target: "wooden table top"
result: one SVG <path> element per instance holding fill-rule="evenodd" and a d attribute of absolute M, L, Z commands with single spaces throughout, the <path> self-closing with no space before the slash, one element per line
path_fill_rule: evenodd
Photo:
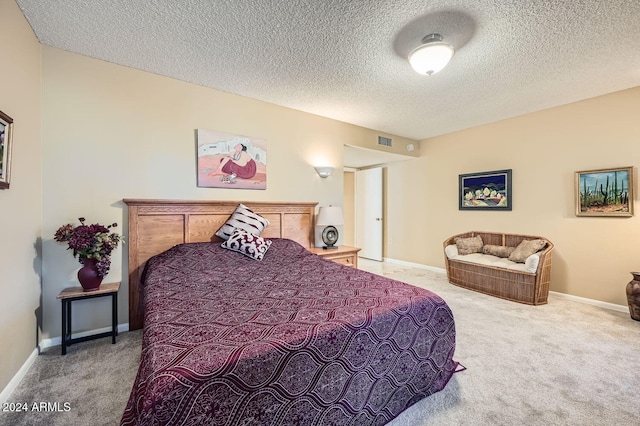
<path fill-rule="evenodd" d="M 362 249 L 358 248 L 349 246 L 342 245 L 340 246 L 336 246 L 337 248 L 330 249 L 326 249 L 321 247 L 311 247 L 307 249 L 313 253 L 323 255 L 332 254 L 357 253 Z"/>
<path fill-rule="evenodd" d="M 98 289 L 91 291 L 84 291 L 83 287 L 79 286 L 66 288 L 58 294 L 57 299 L 63 299 L 86 296 L 94 295 L 99 294 L 106 294 L 111 293 L 118 292 L 120 287 L 120 281 L 115 283 L 102 283 Z"/>

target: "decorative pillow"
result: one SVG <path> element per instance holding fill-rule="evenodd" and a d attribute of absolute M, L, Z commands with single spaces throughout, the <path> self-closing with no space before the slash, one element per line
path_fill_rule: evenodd
<path fill-rule="evenodd" d="M 509 256 L 509 260 L 520 263 L 524 263 L 527 258 L 528 257 L 533 254 L 540 250 L 546 246 L 546 241 L 541 239 L 537 239 L 535 240 L 523 240 Z"/>
<path fill-rule="evenodd" d="M 236 229 L 230 237 L 220 245 L 221 247 L 227 249 L 238 252 L 256 260 L 262 260 L 272 242 L 263 238 L 240 229 Z"/>
<path fill-rule="evenodd" d="M 458 253 L 461 255 L 466 255 L 474 253 L 482 253 L 483 242 L 480 236 L 466 238 L 458 237 L 454 240 L 458 249 Z"/>
<path fill-rule="evenodd" d="M 231 236 L 235 229 L 241 229 L 255 235 L 260 235 L 264 228 L 268 226 L 270 222 L 263 217 L 255 213 L 243 204 L 239 204 L 236 208 L 234 212 L 226 222 L 214 235 L 226 240 Z"/>
<path fill-rule="evenodd" d="M 450 244 L 452 245 L 447 245 L 444 250 L 446 255 L 448 259 L 451 259 L 459 255 L 457 247 L 455 244 Z"/>
<path fill-rule="evenodd" d="M 482 251 L 484 254 L 488 254 L 503 258 L 508 258 L 515 249 L 515 247 L 495 245 L 485 245 L 482 247 Z"/>
<path fill-rule="evenodd" d="M 528 272 L 535 273 L 537 270 L 539 263 L 540 258 L 538 254 L 533 254 L 526 258 L 525 262 L 525 268 Z"/>

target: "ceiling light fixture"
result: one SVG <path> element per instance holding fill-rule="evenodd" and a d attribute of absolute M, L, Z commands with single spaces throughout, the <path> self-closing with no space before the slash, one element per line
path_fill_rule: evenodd
<path fill-rule="evenodd" d="M 443 69 L 448 64 L 454 53 L 454 47 L 448 44 L 444 43 L 441 35 L 435 33 L 425 36 L 422 40 L 422 44 L 411 52 L 408 58 L 411 65 L 416 72 L 423 75 L 431 75 L 436 73 Z"/>

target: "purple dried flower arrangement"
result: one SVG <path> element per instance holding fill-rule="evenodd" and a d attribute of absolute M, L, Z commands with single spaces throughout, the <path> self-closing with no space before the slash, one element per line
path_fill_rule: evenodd
<path fill-rule="evenodd" d="M 77 256 L 80 263 L 83 264 L 85 259 L 90 258 L 97 260 L 97 270 L 98 276 L 104 277 L 109 272 L 110 266 L 110 254 L 117 246 L 122 237 L 109 229 L 117 227 L 116 223 L 106 226 L 98 224 L 85 225 L 85 218 L 81 217 L 79 220 L 81 225 L 75 227 L 71 224 L 67 224 L 60 227 L 56 232 L 54 238 L 58 242 L 66 242 L 68 245 L 68 250 L 73 250 L 73 257 Z"/>

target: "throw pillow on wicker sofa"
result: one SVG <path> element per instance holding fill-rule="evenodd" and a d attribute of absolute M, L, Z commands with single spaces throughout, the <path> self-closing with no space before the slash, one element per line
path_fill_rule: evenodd
<path fill-rule="evenodd" d="M 474 253 L 482 253 L 483 241 L 479 235 L 474 237 L 462 238 L 455 238 L 455 244 L 460 255 L 466 255 Z"/>
<path fill-rule="evenodd" d="M 508 258 L 512 253 L 515 249 L 515 247 L 495 245 L 484 245 L 481 251 L 485 254 L 489 254 L 503 258 Z"/>
<path fill-rule="evenodd" d="M 539 239 L 534 240 L 523 240 L 508 257 L 511 261 L 520 263 L 524 263 L 528 257 L 542 249 L 546 246 L 546 241 Z"/>

